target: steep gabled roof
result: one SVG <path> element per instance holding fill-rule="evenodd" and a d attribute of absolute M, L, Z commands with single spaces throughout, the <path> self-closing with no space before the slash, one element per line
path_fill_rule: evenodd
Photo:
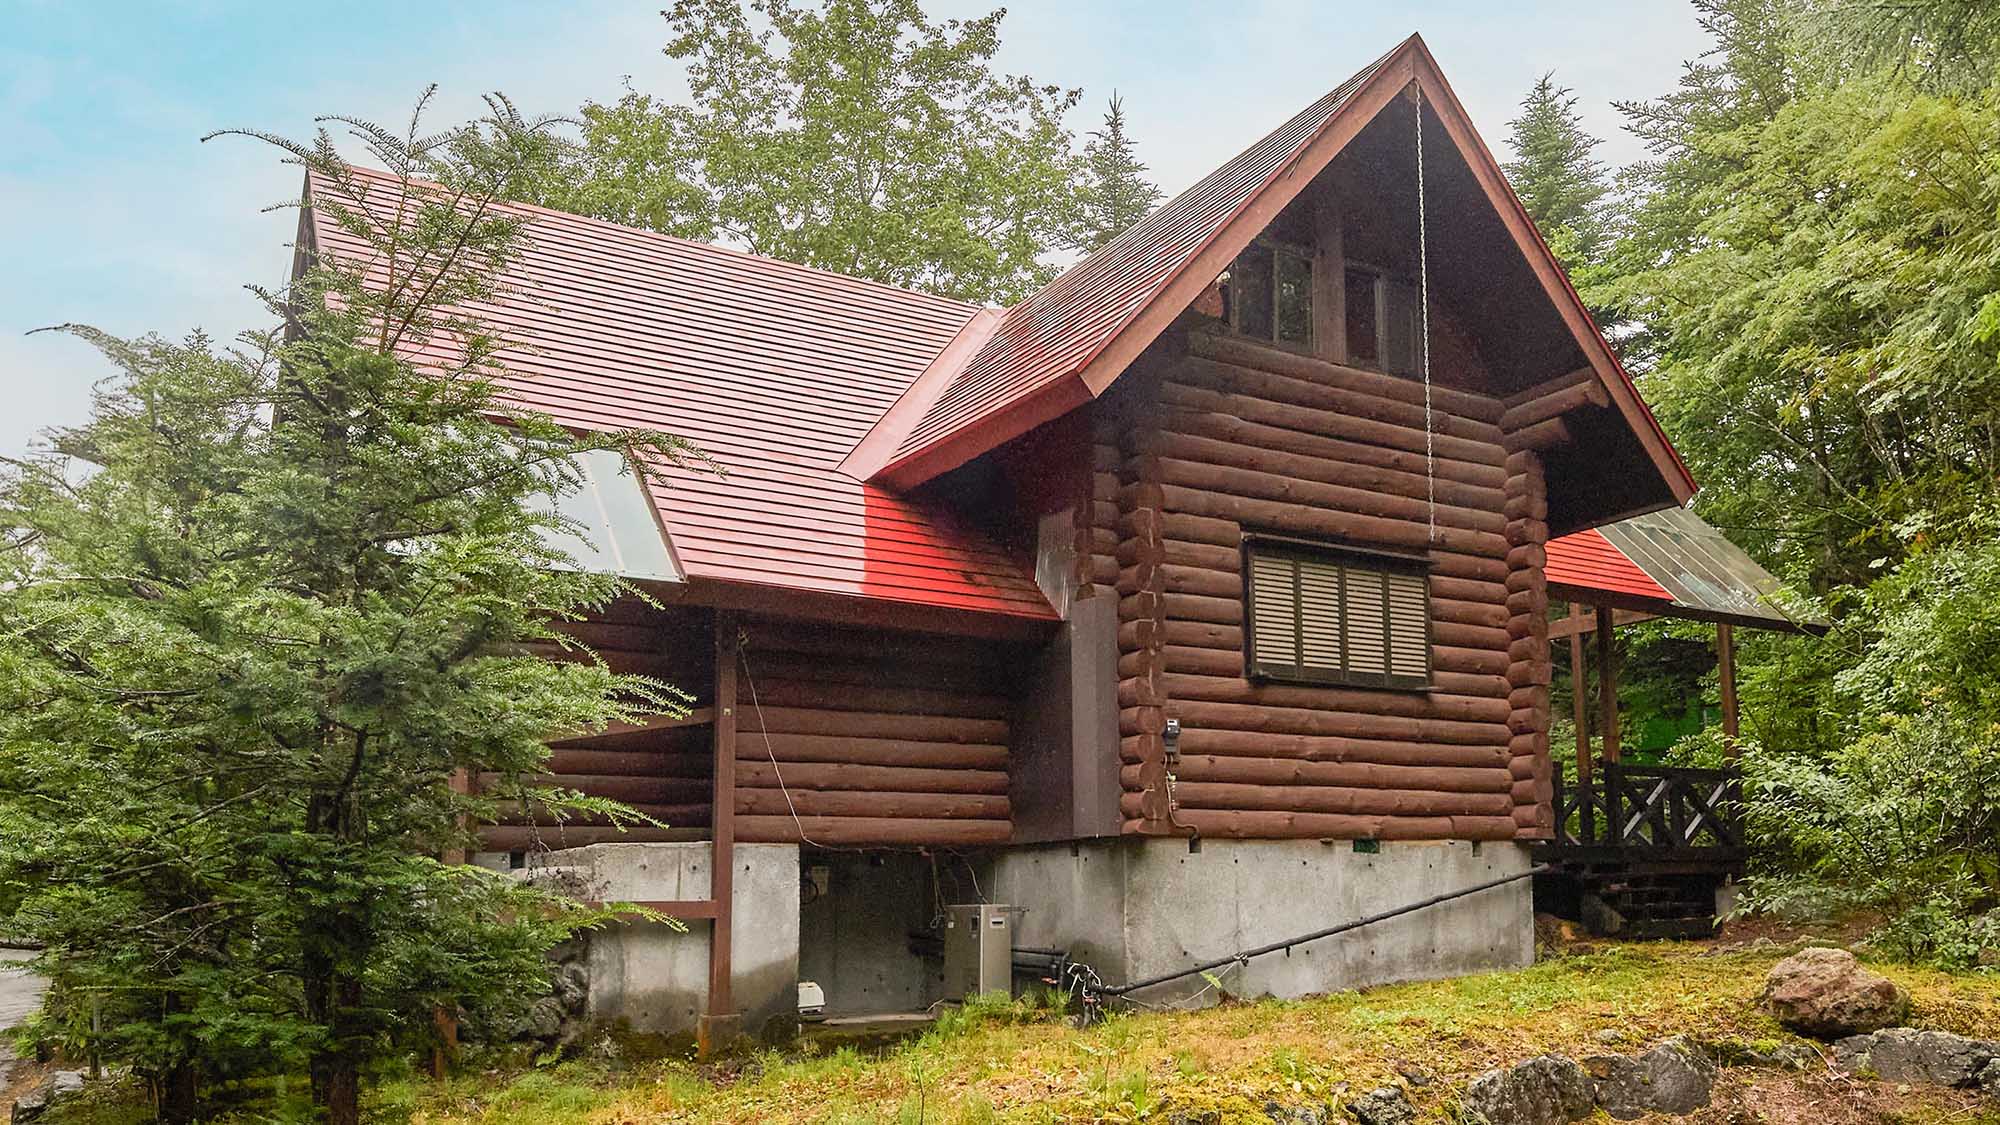
<path fill-rule="evenodd" d="M 504 280 L 511 292 L 495 306 L 478 310 L 513 347 L 501 354 L 508 397 L 582 431 L 646 426 L 687 438 L 712 458 L 721 472 L 668 469 L 668 487 L 647 486 L 687 581 L 712 587 L 704 600 L 726 600 L 715 587 L 760 587 L 1038 619 L 1055 616 L 1027 565 L 937 506 L 922 504 L 839 473 L 834 467 L 979 310 L 977 306 L 545 209 L 509 204 L 508 209 L 530 216 L 526 249 Z M 335 224 L 310 224 L 306 235 L 320 253 L 359 255 L 367 251 Z M 387 202 L 399 188 L 393 177 L 358 169 Z"/>
<path fill-rule="evenodd" d="M 848 473 L 904 489 L 930 479 L 1092 399 L 1102 391 L 1391 100 L 1415 83 L 1606 388 L 1612 403 L 1647 450 L 1670 495 L 1683 502 L 1693 495 L 1694 483 L 1528 217 L 1419 37 L 1414 35 L 1007 313 L 980 347 L 956 363 L 937 363 L 841 466 Z"/>

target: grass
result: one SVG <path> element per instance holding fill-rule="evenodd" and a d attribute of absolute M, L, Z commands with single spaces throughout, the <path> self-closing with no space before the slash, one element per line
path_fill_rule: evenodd
<path fill-rule="evenodd" d="M 1456 1091 L 1480 1071 L 1554 1049 L 1583 1054 L 1635 1048 L 1676 1033 L 1752 1042 L 1788 1039 L 1757 1003 L 1764 974 L 1786 949 L 1664 944 L 1607 944 L 1589 952 L 1553 957 L 1527 970 L 1392 986 L 1295 1001 L 1262 1001 L 1188 1013 L 1139 1012 L 1082 1031 L 1050 1018 L 1039 1004 L 981 1005 L 943 1020 L 926 1035 L 880 1052 L 766 1053 L 720 1068 L 668 1061 L 627 1069 L 577 1062 L 517 1075 L 467 1074 L 444 1083 L 402 1082 L 381 1089 L 372 1115 L 379 1120 L 439 1125 L 613 1125 L 701 1121 L 830 1123 L 1136 1121 L 1263 1121 L 1266 1103 L 1322 1103 L 1401 1079 L 1427 1119 L 1447 1120 Z M 2000 1037 L 2000 975 L 1958 975 L 1891 965 L 1877 967 L 1912 991 L 1917 1025 Z M 1608 1048 L 1598 1034 L 1614 1032 L 1620 1046 Z"/>

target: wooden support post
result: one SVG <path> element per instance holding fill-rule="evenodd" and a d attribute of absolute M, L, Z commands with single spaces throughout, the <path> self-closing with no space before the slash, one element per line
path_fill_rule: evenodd
<path fill-rule="evenodd" d="M 1616 691 L 1617 671 L 1614 645 L 1614 622 L 1610 606 L 1598 605 L 1596 609 L 1598 627 L 1596 631 L 1599 654 L 1599 704 L 1604 762 L 1615 764 L 1621 760 L 1618 708 Z"/>
<path fill-rule="evenodd" d="M 1592 767 L 1587 700 L 1588 684 L 1583 631 L 1579 628 L 1569 632 L 1569 646 L 1571 667 L 1573 718 L 1575 733 L 1578 785 L 1580 790 L 1588 787 L 1592 776 Z M 1579 617 L 1584 608 L 1571 601 L 1568 612 L 1570 620 Z"/>
<path fill-rule="evenodd" d="M 1733 627 L 1725 622 L 1717 625 L 1716 643 L 1722 714 L 1722 725 L 1727 744 L 1727 756 L 1733 761 L 1740 752 L 1739 736 L 1740 732 L 1734 656 Z"/>
<path fill-rule="evenodd" d="M 739 628 L 735 613 L 719 610 L 715 614 L 713 729 L 713 756 L 714 766 L 712 819 L 711 892 L 714 913 L 710 928 L 708 998 L 698 1029 L 698 1052 L 705 1057 L 732 1039 L 738 1014 L 734 1011 L 732 988 L 733 857 L 736 765 L 736 690 L 739 654 Z"/>

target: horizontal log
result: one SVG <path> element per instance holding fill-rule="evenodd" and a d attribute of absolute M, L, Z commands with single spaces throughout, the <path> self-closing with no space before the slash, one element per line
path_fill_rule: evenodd
<path fill-rule="evenodd" d="M 755 700 L 765 707 L 786 707 L 843 711 L 868 711 L 908 715 L 948 716 L 974 719 L 1005 720 L 1009 710 L 1008 696 L 997 692 L 981 693 L 921 689 L 901 686 L 870 686 L 852 683 L 816 683 L 759 676 L 756 682 Z"/>
<path fill-rule="evenodd" d="M 1462 815 L 1511 817 L 1515 806 L 1507 794 L 1479 794 L 1314 786 L 1276 786 L 1182 781 L 1175 788 L 1175 804 L 1182 812 L 1202 809 L 1428 817 Z M 1121 812 L 1128 816 L 1142 816 L 1145 794 L 1127 791 L 1120 795 Z"/>
<path fill-rule="evenodd" d="M 945 716 L 925 716 L 767 706 L 738 709 L 738 719 L 740 732 L 767 730 L 772 733 L 809 734 L 937 742 L 1006 744 L 1010 735 L 1005 721 Z"/>
<path fill-rule="evenodd" d="M 1169 699 L 1178 702 L 1200 701 L 1317 709 L 1416 718 L 1463 720 L 1485 723 L 1506 723 L 1512 710 L 1504 699 L 1452 695 L 1436 692 L 1419 693 L 1272 683 L 1252 683 L 1245 679 L 1169 672 L 1160 679 Z"/>
<path fill-rule="evenodd" d="M 1140 451 L 1171 459 L 1242 471 L 1262 471 L 1282 477 L 1359 490 L 1395 508 L 1429 501 L 1434 486 L 1440 505 L 1464 511 L 1491 513 L 1497 518 L 1505 501 L 1505 490 L 1472 485 L 1434 475 L 1401 472 L 1279 448 L 1179 432 L 1165 432 L 1140 446 Z M 1181 416 L 1174 416 L 1169 424 L 1181 421 Z"/>
<path fill-rule="evenodd" d="M 1517 830 L 1511 817 L 1406 817 L 1253 811 L 1189 809 L 1180 813 L 1177 819 L 1196 828 L 1206 838 L 1280 839 L 1287 838 L 1409 840 L 1512 840 Z M 1145 833 L 1151 826 L 1137 818 L 1129 818 L 1122 829 L 1129 834 Z"/>
<path fill-rule="evenodd" d="M 1189 673 L 1206 676 L 1245 677 L 1244 656 L 1240 649 L 1203 647 L 1192 645 L 1166 644 L 1162 649 L 1164 671 Z M 1504 698 L 1509 689 L 1504 676 L 1433 670 L 1432 685 L 1437 692 L 1453 695 Z M 1120 656 L 1119 671 L 1121 676 L 1140 675 L 1139 652 L 1128 652 Z M 1170 622 L 1169 629 L 1177 627 Z"/>
<path fill-rule="evenodd" d="M 1468 745 L 1505 745 L 1510 735 L 1504 723 L 1412 718 L 1221 702 L 1176 701 L 1170 710 L 1186 727 L 1193 726 L 1284 734 L 1323 735 Z"/>
<path fill-rule="evenodd" d="M 493 819 L 494 824 L 515 826 L 532 825 L 550 828 L 565 824 L 583 827 L 610 827 L 609 818 L 595 814 L 564 812 L 559 815 L 538 803 L 531 803 L 525 808 L 517 802 L 502 802 Z M 630 810 L 659 822 L 670 828 L 704 826 L 711 822 L 712 801 L 673 803 L 639 802 L 624 802 Z"/>
<path fill-rule="evenodd" d="M 1435 643 L 1474 649 L 1490 649 L 1496 651 L 1505 651 L 1511 640 L 1508 629 L 1458 623 L 1433 617 L 1432 633 Z"/>
<path fill-rule="evenodd" d="M 1461 745 L 1392 740 L 1247 731 L 1184 725 L 1180 746 L 1183 755 L 1203 755 L 1325 762 L 1352 762 L 1400 766 L 1441 766 L 1506 769 L 1512 760 L 1507 747 L 1500 745 Z M 1140 760 L 1127 754 L 1134 749 L 1121 740 L 1121 754 L 1129 761 Z"/>
<path fill-rule="evenodd" d="M 1497 423 L 1504 432 L 1587 405 L 1603 407 L 1609 404 L 1609 395 L 1590 368 L 1582 368 L 1526 389 L 1503 400 L 1503 411 Z"/>
<path fill-rule="evenodd" d="M 753 659 L 761 654 L 784 654 L 834 657 L 849 662 L 893 664 L 908 661 L 973 668 L 1004 669 L 1013 661 L 1017 647 L 982 639 L 838 626 L 748 616 L 743 622 L 744 646 Z"/>
<path fill-rule="evenodd" d="M 1472 531 L 1440 525 L 1433 529 L 1420 522 L 1321 509 L 1302 503 L 1234 495 L 1180 485 L 1161 485 L 1167 511 L 1233 522 L 1302 536 L 1335 539 L 1353 543 L 1419 550 L 1434 548 L 1491 559 L 1505 559 L 1509 547 L 1503 535 L 1496 532 Z"/>
<path fill-rule="evenodd" d="M 1011 689 L 1006 670 L 990 666 L 959 666 L 915 660 L 878 661 L 859 651 L 850 658 L 765 652 L 753 654 L 746 663 L 761 693 L 767 684 L 782 681 L 823 684 L 859 684 L 877 687 L 911 688 L 1005 698 Z M 747 700 L 747 687 L 741 690 Z"/>
<path fill-rule="evenodd" d="M 803 842 L 808 845 L 909 847 L 914 846 L 988 846 L 1008 843 L 1013 829 L 1009 820 L 942 819 L 800 816 L 738 815 L 734 820 L 737 840 L 744 842 Z"/>
<path fill-rule="evenodd" d="M 1382 417 L 1407 411 L 1407 407 L 1285 377 L 1194 359 L 1173 373 L 1165 384 L 1170 387 L 1193 387 L 1221 393 L 1227 401 L 1223 411 L 1260 423 L 1347 439 L 1422 454 L 1428 445 L 1440 456 L 1460 461 L 1504 467 L 1505 452 L 1497 425 L 1475 423 L 1446 414 L 1434 414 L 1435 429 L 1427 442 L 1420 406 L 1407 417 Z"/>
<path fill-rule="evenodd" d="M 736 784 L 743 788 L 783 788 L 791 790 L 841 790 L 855 792 L 893 792 L 995 795 L 1008 794 L 1008 776 L 1004 771 L 984 770 L 918 768 L 837 763 L 767 761 L 739 758 L 736 765 Z"/>
<path fill-rule="evenodd" d="M 1380 428 L 1372 422 L 1358 429 L 1351 421 L 1316 416 L 1314 429 L 1299 429 L 1299 411 L 1295 407 L 1185 384 L 1168 383 L 1160 386 L 1162 432 L 1298 454 L 1350 467 L 1356 475 L 1352 483 L 1379 487 L 1385 491 L 1399 491 L 1434 480 L 1464 498 L 1453 501 L 1483 506 L 1485 492 L 1502 490 L 1508 478 L 1505 469 L 1486 455 L 1470 460 L 1428 454 L 1421 446 L 1406 449 L 1355 438 L 1380 436 Z M 1164 448 L 1154 447 L 1143 451 L 1164 452 Z"/>
<path fill-rule="evenodd" d="M 496 852 L 535 852 L 587 846 L 600 843 L 645 843 L 707 840 L 710 835 L 706 827 L 672 827 L 663 829 L 646 826 L 637 826 L 621 830 L 613 827 L 571 825 L 556 827 L 490 825 L 479 827 L 478 832 L 481 849 Z"/>
<path fill-rule="evenodd" d="M 1496 765 L 1477 767 L 1421 765 L 1409 766 L 1350 761 L 1320 761 L 1184 753 L 1176 773 L 1180 781 L 1235 783 L 1275 786 L 1337 786 L 1355 788 L 1419 790 L 1454 793 L 1512 794 L 1514 784 L 1506 768 Z M 1140 788 L 1137 764 L 1121 766 L 1121 780 L 1127 790 Z"/>
<path fill-rule="evenodd" d="M 738 761 L 767 761 L 774 756 L 782 762 L 843 763 L 880 766 L 943 769 L 1005 770 L 1009 752 L 1006 744 L 983 744 L 805 734 L 771 733 L 767 738 L 754 729 L 738 733 L 737 754 Z"/>
<path fill-rule="evenodd" d="M 1232 550 L 1240 549 L 1243 525 L 1236 520 L 1182 512 L 1166 512 L 1159 516 L 1162 545 L 1172 542 L 1223 547 Z M 1429 546 L 1425 553 L 1433 574 L 1484 582 L 1503 583 L 1510 570 L 1501 556 L 1464 553 L 1443 542 Z M 1128 565 L 1148 561 L 1135 554 L 1143 545 L 1125 542 L 1120 545 L 1120 559 Z"/>
<path fill-rule="evenodd" d="M 1424 498 L 1396 495 L 1323 480 L 1278 468 L 1246 468 L 1164 456 L 1158 458 L 1158 480 L 1165 485 L 1174 485 L 1235 496 L 1307 505 L 1331 513 L 1342 512 L 1424 526 L 1434 521 L 1438 527 L 1504 535 L 1506 521 L 1497 504 L 1488 508 L 1474 508 L 1441 503 L 1432 508 Z"/>
<path fill-rule="evenodd" d="M 1209 359 L 1283 374 L 1421 408 L 1425 406 L 1488 423 L 1498 423 L 1505 409 L 1501 401 L 1489 396 L 1452 387 L 1434 385 L 1428 388 L 1408 378 L 1341 364 L 1264 345 L 1241 337 L 1218 333 L 1198 333 L 1189 337 L 1189 353 Z"/>
<path fill-rule="evenodd" d="M 552 749 L 544 767 L 550 773 L 556 775 L 601 775 L 707 777 L 711 772 L 712 754 L 706 746 L 684 750 L 603 750 L 592 748 Z"/>
<path fill-rule="evenodd" d="M 855 792 L 765 788 L 737 788 L 735 805 L 738 815 L 789 815 L 794 808 L 800 816 L 904 818 L 921 819 L 1007 819 L 1008 799 L 1003 795 L 913 793 L 886 791 Z"/>
<path fill-rule="evenodd" d="M 561 788 L 631 804 L 680 804 L 709 801 L 712 783 L 708 776 L 651 776 L 628 774 L 550 774 L 526 779 L 531 786 Z M 497 775 L 487 773 L 478 776 L 478 792 L 495 794 L 501 782 Z"/>

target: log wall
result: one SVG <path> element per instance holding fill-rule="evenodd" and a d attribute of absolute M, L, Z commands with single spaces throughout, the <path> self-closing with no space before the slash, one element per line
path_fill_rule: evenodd
<path fill-rule="evenodd" d="M 744 674 L 739 680 L 735 826 L 739 840 L 837 845 L 969 845 L 1006 843 L 1010 835 L 1008 780 L 1009 712 L 1019 653 L 992 641 L 825 626 L 807 622 L 752 617 L 744 623 Z"/>
<path fill-rule="evenodd" d="M 552 743 L 546 783 L 624 802 L 668 827 L 632 826 L 622 831 L 585 817 L 558 824 L 544 811 L 517 807 L 504 808 L 495 824 L 481 829 L 483 847 L 500 852 L 581 846 L 601 842 L 646 842 L 704 837 L 710 824 L 712 763 L 710 727 L 703 725 L 607 734 Z M 712 640 L 705 611 L 659 609 L 626 599 L 587 620 L 566 625 L 565 630 L 596 652 L 615 672 L 649 675 L 693 694 L 696 708 L 707 707 L 713 684 Z M 576 659 L 575 654 L 553 647 L 539 651 L 552 659 Z"/>
<path fill-rule="evenodd" d="M 1129 374 L 1101 405 L 1093 435 L 1096 472 L 1089 526 L 1079 532 L 1093 576 L 1112 574 L 1120 611 L 1121 803 L 1125 832 L 1257 837 L 1512 839 L 1544 828 L 1547 781 L 1546 589 L 1540 570 L 1547 513 L 1535 454 L 1509 454 L 1499 400 L 1461 390 L 1434 387 L 1431 444 L 1436 453 L 1434 529 L 1421 384 L 1228 338 L 1195 333 L 1179 355 L 1168 352 Z M 1246 529 L 1358 546 L 1424 552 L 1432 562 L 1434 691 L 1417 692 L 1253 682 L 1245 677 L 1240 545 Z M 1168 717 L 1182 721 L 1181 759 L 1170 801 L 1162 731 Z"/>

